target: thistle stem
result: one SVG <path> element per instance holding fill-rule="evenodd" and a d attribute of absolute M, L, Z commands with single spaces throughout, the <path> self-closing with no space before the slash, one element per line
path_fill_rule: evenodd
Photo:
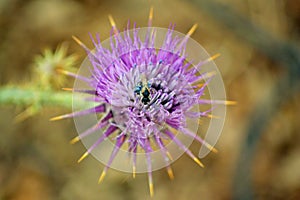
<path fill-rule="evenodd" d="M 24 88 L 16 86 L 11 86 L 5 87 L 0 88 L 0 105 L 7 105 L 26 106 L 24 107 L 35 105 L 41 107 L 50 107 L 52 106 L 57 107 L 62 107 L 72 109 L 72 105 L 73 105 L 72 101 L 73 95 L 72 93 L 64 92 L 60 92 L 52 90 L 43 90 L 35 88 L 29 88 L 24 87 Z M 89 107 L 90 103 L 81 98 L 73 98 L 76 102 L 75 105 L 81 108 Z"/>

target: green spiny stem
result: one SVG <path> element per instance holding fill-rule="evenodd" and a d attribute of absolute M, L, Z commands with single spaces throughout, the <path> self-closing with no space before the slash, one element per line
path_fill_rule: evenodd
<path fill-rule="evenodd" d="M 0 88 L 0 105 L 12 105 L 25 106 L 37 105 L 43 107 L 58 107 L 56 106 L 72 109 L 72 99 L 76 101 L 75 103 L 76 107 L 85 108 L 91 106 L 91 103 L 85 101 L 81 98 L 73 98 L 73 94 L 69 92 L 61 92 L 50 90 L 42 90 L 29 88 L 25 88 L 14 86 L 4 87 Z"/>

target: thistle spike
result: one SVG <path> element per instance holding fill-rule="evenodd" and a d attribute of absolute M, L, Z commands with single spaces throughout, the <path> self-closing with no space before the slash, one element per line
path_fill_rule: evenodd
<path fill-rule="evenodd" d="M 82 89 L 68 88 L 62 88 L 62 90 L 66 91 L 75 92 L 88 94 L 92 95 L 96 95 L 98 93 L 94 90 L 88 89 Z"/>
<path fill-rule="evenodd" d="M 73 88 L 62 88 L 62 90 L 66 91 L 70 91 L 73 92 Z"/>
<path fill-rule="evenodd" d="M 109 21 L 112 27 L 116 27 L 116 24 L 112 16 L 113 15 L 108 15 Z"/>
<path fill-rule="evenodd" d="M 49 120 L 51 121 L 55 121 L 63 119 L 70 117 L 71 117 L 70 114 L 65 114 L 67 115 L 62 115 L 50 118 Z"/>
<path fill-rule="evenodd" d="M 134 180 L 136 176 L 136 167 L 137 166 L 133 165 L 133 169 L 132 173 Z"/>
<path fill-rule="evenodd" d="M 86 158 L 89 154 L 89 152 L 85 152 L 79 159 L 77 162 L 79 163 Z"/>
<path fill-rule="evenodd" d="M 145 139 L 145 145 L 144 143 L 143 148 L 146 154 L 147 164 L 148 170 L 147 168 L 148 174 L 148 180 L 150 196 L 153 197 L 154 193 L 153 179 L 152 174 L 152 166 L 150 152 L 154 151 L 153 150 L 151 147 L 151 145 L 149 139 Z"/>
<path fill-rule="evenodd" d="M 171 168 L 169 162 L 168 157 L 171 160 L 173 160 L 170 154 L 167 150 L 161 139 L 157 136 L 155 134 L 154 138 L 157 145 L 161 150 L 162 155 L 165 159 L 166 164 L 167 164 L 166 168 L 169 176 L 172 181 L 174 178 L 174 176 Z"/>
<path fill-rule="evenodd" d="M 226 101 L 228 100 L 224 101 L 225 105 L 236 105 L 237 103 L 237 101 Z"/>
<path fill-rule="evenodd" d="M 218 116 L 210 114 L 207 114 L 202 116 L 213 119 L 220 119 L 220 116 Z"/>
<path fill-rule="evenodd" d="M 194 86 L 197 86 L 195 87 L 199 89 L 203 87 L 204 84 L 202 83 L 197 84 Z"/>
<path fill-rule="evenodd" d="M 154 193 L 153 179 L 152 174 L 152 170 L 151 161 L 150 157 L 149 152 L 146 152 L 147 159 L 148 165 L 148 180 L 149 188 L 150 196 L 153 197 Z"/>
<path fill-rule="evenodd" d="M 186 36 L 190 37 L 196 30 L 198 26 L 197 22 L 196 24 L 193 25 L 190 29 L 186 35 Z"/>
<path fill-rule="evenodd" d="M 180 51 L 180 49 L 184 46 L 185 46 L 186 43 L 189 37 L 194 33 L 198 26 L 198 24 L 194 24 L 187 33 L 180 43 L 177 47 L 176 51 Z"/>
<path fill-rule="evenodd" d="M 136 145 L 133 149 L 133 178 L 137 177 L 136 176 L 136 159 L 137 147 Z"/>
<path fill-rule="evenodd" d="M 55 121 L 68 118 L 72 117 L 85 115 L 93 113 L 97 113 L 104 112 L 105 110 L 105 106 L 106 105 L 103 104 L 99 105 L 95 107 L 90 108 L 88 109 L 75 112 L 62 115 L 55 117 L 50 118 L 50 121 Z"/>
<path fill-rule="evenodd" d="M 214 60 L 220 56 L 222 54 L 218 53 L 214 55 L 201 62 L 196 65 L 197 68 L 201 67 L 201 66 Z"/>
<path fill-rule="evenodd" d="M 82 41 L 77 37 L 73 35 L 72 38 L 75 42 L 85 49 L 89 50 L 90 51 Z"/>
<path fill-rule="evenodd" d="M 154 194 L 154 186 L 153 186 L 152 176 L 151 176 L 151 180 L 149 176 L 149 191 L 150 191 L 150 196 L 153 197 Z M 150 175 L 149 175 L 150 176 Z"/>
<path fill-rule="evenodd" d="M 87 78 L 76 74 L 65 70 L 60 69 L 56 69 L 56 73 L 57 72 L 61 74 L 69 76 L 75 78 L 77 78 L 83 81 L 88 82 L 89 82 L 89 79 Z"/>
<path fill-rule="evenodd" d="M 185 128 L 181 129 L 182 132 L 187 135 L 195 139 L 206 147 L 213 152 L 216 153 L 219 151 L 213 147 L 213 146 L 208 143 L 203 139 L 196 134 L 187 129 L 183 129 Z"/>
<path fill-rule="evenodd" d="M 150 7 L 149 16 L 148 23 L 148 27 L 151 27 L 152 26 L 153 16 L 153 10 L 154 10 L 153 6 Z"/>
<path fill-rule="evenodd" d="M 199 103 L 206 104 L 221 104 L 230 106 L 232 105 L 236 105 L 237 103 L 236 101 L 224 100 L 212 100 L 206 99 L 202 99 L 198 101 Z"/>
<path fill-rule="evenodd" d="M 98 183 L 98 184 L 102 183 L 102 180 L 103 182 L 105 175 L 106 177 L 106 170 L 103 170 L 99 178 Z"/>
<path fill-rule="evenodd" d="M 171 161 L 173 161 L 173 158 L 169 151 L 166 150 L 166 154 Z"/>
<path fill-rule="evenodd" d="M 110 112 L 105 116 L 96 124 L 94 126 L 79 134 L 80 135 L 74 138 L 70 141 L 70 144 L 74 144 L 78 142 L 81 139 L 91 134 L 97 130 L 102 128 L 106 126 L 108 123 L 108 121 L 112 116 L 111 112 Z"/>
<path fill-rule="evenodd" d="M 204 166 L 198 158 L 183 144 L 179 141 L 181 140 L 178 140 L 170 130 L 166 130 L 162 133 L 164 133 L 177 144 L 180 148 L 184 150 L 186 154 L 190 156 L 199 166 L 204 167 Z"/>
<path fill-rule="evenodd" d="M 207 85 L 207 83 L 204 84 L 202 83 L 199 84 L 199 80 L 200 81 L 212 78 L 214 76 L 217 74 L 216 71 L 210 71 L 212 72 L 207 72 L 198 77 L 193 83 L 194 86 L 196 84 L 200 86 L 200 85 L 202 86 L 198 88 L 201 88 L 206 87 Z"/>
<path fill-rule="evenodd" d="M 92 52 L 80 39 L 73 35 L 72 37 L 74 41 L 80 45 L 84 50 L 85 48 L 85 51 L 92 55 L 93 55 L 94 58 L 96 58 Z"/>
<path fill-rule="evenodd" d="M 106 174 L 106 173 L 118 152 L 121 147 L 124 143 L 125 141 L 126 135 L 119 135 L 121 136 L 117 138 L 116 145 L 115 145 L 113 150 L 110 156 L 109 160 L 102 173 L 98 181 L 98 184 L 100 184 L 104 178 Z"/>
<path fill-rule="evenodd" d="M 214 60 L 220 56 L 222 55 L 219 53 L 216 54 L 207 59 L 207 61 L 211 61 Z"/>
<path fill-rule="evenodd" d="M 23 121 L 30 117 L 31 116 L 36 112 L 34 107 L 32 106 L 30 107 L 29 107 L 24 111 L 18 114 L 14 119 L 14 123 L 18 123 Z"/>
<path fill-rule="evenodd" d="M 74 138 L 70 141 L 70 144 L 74 144 L 78 142 L 79 140 L 80 142 L 80 137 L 78 136 Z"/>
<path fill-rule="evenodd" d="M 113 29 L 115 35 L 117 35 L 119 32 L 116 26 L 116 24 L 112 16 L 113 15 L 108 15 L 108 18 L 111 25 Z"/>
<path fill-rule="evenodd" d="M 89 153 L 94 149 L 108 137 L 115 131 L 117 130 L 117 127 L 116 127 L 112 125 L 108 127 L 106 131 L 102 134 L 100 138 L 98 138 L 98 140 L 90 147 L 89 148 L 87 151 Z"/>
<path fill-rule="evenodd" d="M 173 180 L 174 179 L 174 175 L 171 167 L 169 166 L 168 165 L 167 170 L 168 174 L 170 179 Z"/>
<path fill-rule="evenodd" d="M 76 43 L 77 43 L 87 52 L 88 56 L 92 56 L 95 60 L 98 60 L 98 57 L 94 55 L 94 53 L 81 41 L 80 40 L 80 39 L 73 35 L 72 37 Z"/>
<path fill-rule="evenodd" d="M 204 165 L 203 164 L 197 157 L 193 156 L 193 160 L 201 167 L 204 168 Z"/>
<path fill-rule="evenodd" d="M 205 146 L 209 149 L 214 153 L 218 153 L 218 150 L 211 145 L 209 143 L 205 142 Z"/>
<path fill-rule="evenodd" d="M 65 70 L 60 69 L 56 69 L 57 72 L 62 74 L 67 75 L 75 76 L 76 74 L 73 73 Z"/>

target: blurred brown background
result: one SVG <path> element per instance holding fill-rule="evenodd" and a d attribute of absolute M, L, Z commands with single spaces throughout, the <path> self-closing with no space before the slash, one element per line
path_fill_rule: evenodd
<path fill-rule="evenodd" d="M 221 53 L 222 56 L 215 61 L 224 79 L 228 99 L 238 101 L 237 106 L 228 107 L 226 123 L 221 137 L 217 145 L 220 153 L 208 155 L 203 161 L 207 168 L 201 169 L 185 155 L 172 165 L 176 179 L 170 182 L 164 169 L 154 172 L 155 199 L 203 199 L 207 200 L 246 199 L 300 199 L 300 122 L 300 93 L 297 89 L 292 92 L 293 87 L 300 78 L 296 76 L 286 80 L 296 79 L 289 86 L 282 90 L 287 93 L 268 96 L 289 73 L 295 66 L 300 68 L 292 59 L 300 58 L 300 54 L 291 53 L 295 57 L 284 56 L 285 52 L 294 52 L 293 47 L 299 47 L 300 19 L 300 1 L 294 0 L 233 0 L 219 1 L 189 0 L 185 1 L 175 0 L 124 0 L 120 1 L 90 0 L 0 0 L 0 82 L 2 86 L 9 84 L 25 84 L 29 80 L 34 56 L 47 48 L 55 49 L 62 42 L 69 44 L 69 53 L 76 53 L 79 57 L 78 67 L 85 56 L 85 52 L 71 39 L 71 35 L 77 35 L 87 46 L 92 47 L 88 34 L 100 32 L 102 39 L 108 38 L 111 28 L 107 18 L 107 14 L 112 14 L 119 28 L 124 29 L 128 19 L 140 26 L 146 26 L 150 4 L 154 6 L 154 26 L 167 27 L 171 22 L 176 24 L 176 30 L 185 33 L 196 22 L 200 26 L 192 37 L 207 49 L 210 54 Z M 54 123 L 48 121 L 50 117 L 69 111 L 55 108 L 46 108 L 36 115 L 20 123 L 13 123 L 14 117 L 25 108 L 10 106 L 0 106 L 0 199 L 6 200 L 77 199 L 118 199 L 122 200 L 141 199 L 150 199 L 146 175 L 138 175 L 135 180 L 128 174 L 110 170 L 103 184 L 98 185 L 97 180 L 103 166 L 91 156 L 78 165 L 76 161 L 85 150 L 82 144 L 69 145 L 69 140 L 77 135 L 72 119 Z M 261 37 L 253 32 L 247 30 L 248 24 L 236 17 L 222 17 L 223 11 L 246 20 L 271 37 Z M 260 107 L 261 101 L 273 106 L 271 114 L 261 120 L 258 116 L 264 115 L 264 107 Z M 256 123 L 264 125 L 260 131 L 248 133 L 256 116 Z M 193 144 L 192 149 L 196 154 L 199 149 L 199 144 Z M 260 45 L 264 41 L 270 45 Z M 270 48 L 277 42 L 274 49 Z M 71 81 L 67 86 L 73 86 Z"/>

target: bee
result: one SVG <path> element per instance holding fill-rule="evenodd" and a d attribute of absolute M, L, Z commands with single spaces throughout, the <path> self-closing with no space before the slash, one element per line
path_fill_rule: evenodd
<path fill-rule="evenodd" d="M 135 86 L 134 93 L 141 96 L 141 100 L 144 105 L 145 103 L 145 105 L 149 103 L 151 98 L 150 89 L 151 85 L 147 80 L 145 76 L 146 75 L 142 75 L 141 81 Z"/>

